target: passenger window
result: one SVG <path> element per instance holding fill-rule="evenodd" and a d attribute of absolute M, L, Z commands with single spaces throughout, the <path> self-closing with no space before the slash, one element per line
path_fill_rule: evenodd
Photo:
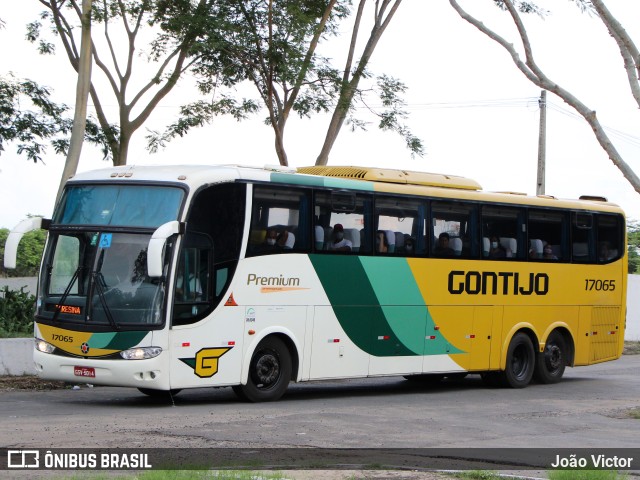
<path fill-rule="evenodd" d="M 612 215 L 598 214 L 596 218 L 597 220 L 597 234 L 598 256 L 598 262 L 603 263 L 607 263 L 615 260 L 621 257 L 624 253 L 623 221 L 621 217 Z"/>
<path fill-rule="evenodd" d="M 308 222 L 309 196 L 307 192 L 291 188 L 267 186 L 255 186 L 254 190 L 251 223 L 247 255 L 262 255 L 266 254 L 308 251 L 310 247 L 309 228 Z"/>
<path fill-rule="evenodd" d="M 521 243 L 520 239 L 523 228 L 519 228 L 520 222 L 520 212 L 517 208 L 498 206 L 485 206 L 482 210 L 482 254 L 483 258 L 495 260 L 514 258 L 524 258 L 519 247 Z"/>
<path fill-rule="evenodd" d="M 425 204 L 417 199 L 376 196 L 375 213 L 376 230 L 375 239 L 375 252 L 382 255 L 387 254 L 408 255 L 406 256 L 423 255 L 425 251 L 425 229 L 426 209 Z"/>
<path fill-rule="evenodd" d="M 530 210 L 528 220 L 529 259 L 534 260 L 557 261 L 566 259 L 566 255 L 563 251 L 566 235 L 564 226 L 566 223 L 566 213 L 542 210 Z"/>
<path fill-rule="evenodd" d="M 476 248 L 474 231 L 478 231 L 473 226 L 476 217 L 474 206 L 457 203 L 433 201 L 431 205 L 432 210 L 431 250 L 432 255 L 436 257 L 463 257 L 468 258 L 474 255 Z"/>
<path fill-rule="evenodd" d="M 575 212 L 572 215 L 572 230 L 571 241 L 572 261 L 578 263 L 590 263 L 595 261 L 595 249 L 592 236 L 593 226 L 593 216 L 591 213 Z"/>
<path fill-rule="evenodd" d="M 320 251 L 332 253 L 371 253 L 372 248 L 371 241 L 371 209 L 372 199 L 370 195 L 357 194 L 353 192 L 332 192 L 318 191 L 315 196 L 315 217 L 314 234 L 316 251 Z"/>

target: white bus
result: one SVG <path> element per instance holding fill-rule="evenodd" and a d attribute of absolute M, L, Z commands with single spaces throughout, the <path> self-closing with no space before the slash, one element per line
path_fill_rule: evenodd
<path fill-rule="evenodd" d="M 534 378 L 546 384 L 559 381 L 567 367 L 618 359 L 623 348 L 627 267 L 625 221 L 621 209 L 599 198 L 572 200 L 483 192 L 477 182 L 459 177 L 401 171 L 350 167 L 304 168 L 297 171 L 233 166 L 187 166 L 135 167 L 127 166 L 79 174 L 69 181 L 51 220 L 28 219 L 11 233 L 5 248 L 5 266 L 15 266 L 16 248 L 23 233 L 36 227 L 49 229 L 37 291 L 34 358 L 37 374 L 46 379 L 134 387 L 149 395 L 164 395 L 188 388 L 231 386 L 241 398 L 251 401 L 275 400 L 283 395 L 290 381 L 394 375 L 426 381 L 478 372 L 488 383 L 523 388 Z"/>

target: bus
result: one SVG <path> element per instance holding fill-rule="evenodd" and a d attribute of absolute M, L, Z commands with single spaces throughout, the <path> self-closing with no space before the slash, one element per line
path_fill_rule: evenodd
<path fill-rule="evenodd" d="M 182 166 L 124 166 L 77 174 L 69 180 L 50 220 L 31 217 L 11 232 L 5 247 L 5 266 L 14 267 L 19 238 L 30 229 L 47 228 L 48 236 L 40 271 L 35 316 L 34 362 L 37 374 L 45 379 L 137 388 L 146 395 L 168 395 L 190 388 L 230 386 L 244 401 L 271 401 L 282 397 L 290 382 L 400 375 L 410 380 L 433 381 L 479 373 L 487 384 L 521 389 L 531 382 L 558 383 L 567 368 L 619 359 L 623 349 L 626 311 L 627 248 L 623 210 L 601 197 L 587 196 L 575 200 L 482 190 L 478 183 L 464 177 L 387 169 L 351 167 L 304 167 Z"/>

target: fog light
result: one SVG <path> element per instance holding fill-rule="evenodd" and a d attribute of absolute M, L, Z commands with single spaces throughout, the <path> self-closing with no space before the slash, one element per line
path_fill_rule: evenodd
<path fill-rule="evenodd" d="M 36 338 L 35 341 L 35 347 L 38 351 L 49 354 L 53 353 L 56 347 L 41 339 Z"/>
<path fill-rule="evenodd" d="M 162 347 L 138 347 L 119 352 L 123 359 L 130 360 L 135 360 L 148 359 L 156 357 L 162 352 Z"/>

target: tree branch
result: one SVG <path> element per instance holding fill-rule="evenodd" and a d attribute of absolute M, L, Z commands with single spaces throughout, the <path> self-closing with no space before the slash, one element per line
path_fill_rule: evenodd
<path fill-rule="evenodd" d="M 518 29 L 519 34 L 527 52 L 527 64 L 523 63 L 512 45 L 503 38 L 491 30 L 460 7 L 456 0 L 449 0 L 451 5 L 461 17 L 508 51 L 517 67 L 529 80 L 539 87 L 548 90 L 556 95 L 573 108 L 588 122 L 601 146 L 607 153 L 611 161 L 623 174 L 636 191 L 640 194 L 640 179 L 624 160 L 611 142 L 596 116 L 596 112 L 590 109 L 577 98 L 568 91 L 549 79 L 535 63 L 530 46 L 527 51 L 528 38 L 521 22 L 518 24 L 512 12 L 516 10 L 512 6 L 512 0 L 503 0 L 510 12 Z"/>

